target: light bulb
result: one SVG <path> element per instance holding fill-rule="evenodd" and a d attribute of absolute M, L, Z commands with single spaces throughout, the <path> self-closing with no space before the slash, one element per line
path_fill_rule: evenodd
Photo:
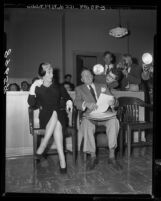
<path fill-rule="evenodd" d="M 99 75 L 103 73 L 104 72 L 104 68 L 101 64 L 97 64 L 93 66 L 93 71 L 95 75 Z"/>
<path fill-rule="evenodd" d="M 142 59 L 143 63 L 148 65 L 148 64 L 152 63 L 153 59 L 152 55 L 149 53 L 145 53 L 142 55 Z"/>

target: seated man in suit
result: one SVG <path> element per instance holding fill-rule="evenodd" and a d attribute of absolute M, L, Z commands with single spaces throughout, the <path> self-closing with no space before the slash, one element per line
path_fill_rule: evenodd
<path fill-rule="evenodd" d="M 80 147 L 83 136 L 84 138 L 84 142 L 83 151 L 90 154 L 91 156 L 89 165 L 86 167 L 89 169 L 93 169 L 95 166 L 97 162 L 96 155 L 96 148 L 94 135 L 95 131 L 95 124 L 90 121 L 90 120 L 86 118 L 89 113 L 97 108 L 96 102 L 101 92 L 106 93 L 104 94 L 112 95 L 108 89 L 106 84 L 103 84 L 93 83 L 93 76 L 92 72 L 88 69 L 83 69 L 81 75 L 81 80 L 85 83 L 81 85 L 76 87 L 76 95 L 74 103 L 78 110 L 84 111 L 83 116 L 80 127 L 79 126 L 78 139 L 79 139 L 78 144 L 78 148 L 80 151 Z M 115 157 L 115 150 L 117 146 L 117 140 L 119 129 L 119 123 L 118 119 L 115 117 L 106 121 L 98 122 L 106 126 L 106 133 L 108 138 L 109 154 L 109 158 L 108 162 L 113 165 L 116 169 L 120 168 L 119 164 L 116 162 Z M 117 102 L 115 98 L 108 104 L 112 106 Z M 90 89 L 92 88 L 93 90 Z"/>

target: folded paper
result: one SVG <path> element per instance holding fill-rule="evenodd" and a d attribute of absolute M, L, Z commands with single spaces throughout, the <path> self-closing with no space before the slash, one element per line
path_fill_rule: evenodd
<path fill-rule="evenodd" d="M 98 114 L 106 112 L 109 107 L 109 106 L 111 102 L 114 98 L 112 95 L 108 95 L 103 93 L 101 93 L 98 99 L 96 105 L 97 103 L 98 108 L 97 109 L 92 111 L 90 114 Z"/>

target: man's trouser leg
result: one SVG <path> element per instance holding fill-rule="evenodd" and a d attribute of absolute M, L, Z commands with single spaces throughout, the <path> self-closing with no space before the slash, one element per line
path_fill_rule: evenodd
<path fill-rule="evenodd" d="M 114 152 L 117 146 L 117 139 L 119 131 L 119 122 L 117 118 L 115 118 L 108 120 L 106 123 L 106 132 L 108 139 L 109 152 L 109 157 L 111 158 L 115 157 L 114 154 Z"/>
<path fill-rule="evenodd" d="M 90 153 L 95 153 L 96 150 L 95 139 L 94 135 L 95 131 L 95 125 L 89 120 L 85 118 L 83 118 L 80 126 L 80 129 L 79 133 L 81 137 L 80 136 L 81 141 L 83 136 L 84 137 L 83 150 L 83 152 Z M 81 143 L 81 142 L 78 143 L 80 147 Z"/>

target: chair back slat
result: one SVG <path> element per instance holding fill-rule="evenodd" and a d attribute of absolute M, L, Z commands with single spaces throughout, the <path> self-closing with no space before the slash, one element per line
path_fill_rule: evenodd
<path fill-rule="evenodd" d="M 134 97 L 119 97 L 118 99 L 119 103 L 118 114 L 118 119 L 122 122 L 138 122 L 139 120 L 139 107 L 149 107 L 149 105 L 147 104 L 142 100 L 138 98 Z"/>
<path fill-rule="evenodd" d="M 72 125 L 71 126 L 75 128 L 77 127 L 77 119 L 78 111 L 75 106 L 73 106 L 72 115 Z"/>
<path fill-rule="evenodd" d="M 76 128 L 77 122 L 77 114 L 78 112 L 75 106 L 73 106 L 73 109 L 71 111 L 67 112 L 68 120 L 68 127 Z M 62 109 L 65 111 L 67 110 Z"/>

